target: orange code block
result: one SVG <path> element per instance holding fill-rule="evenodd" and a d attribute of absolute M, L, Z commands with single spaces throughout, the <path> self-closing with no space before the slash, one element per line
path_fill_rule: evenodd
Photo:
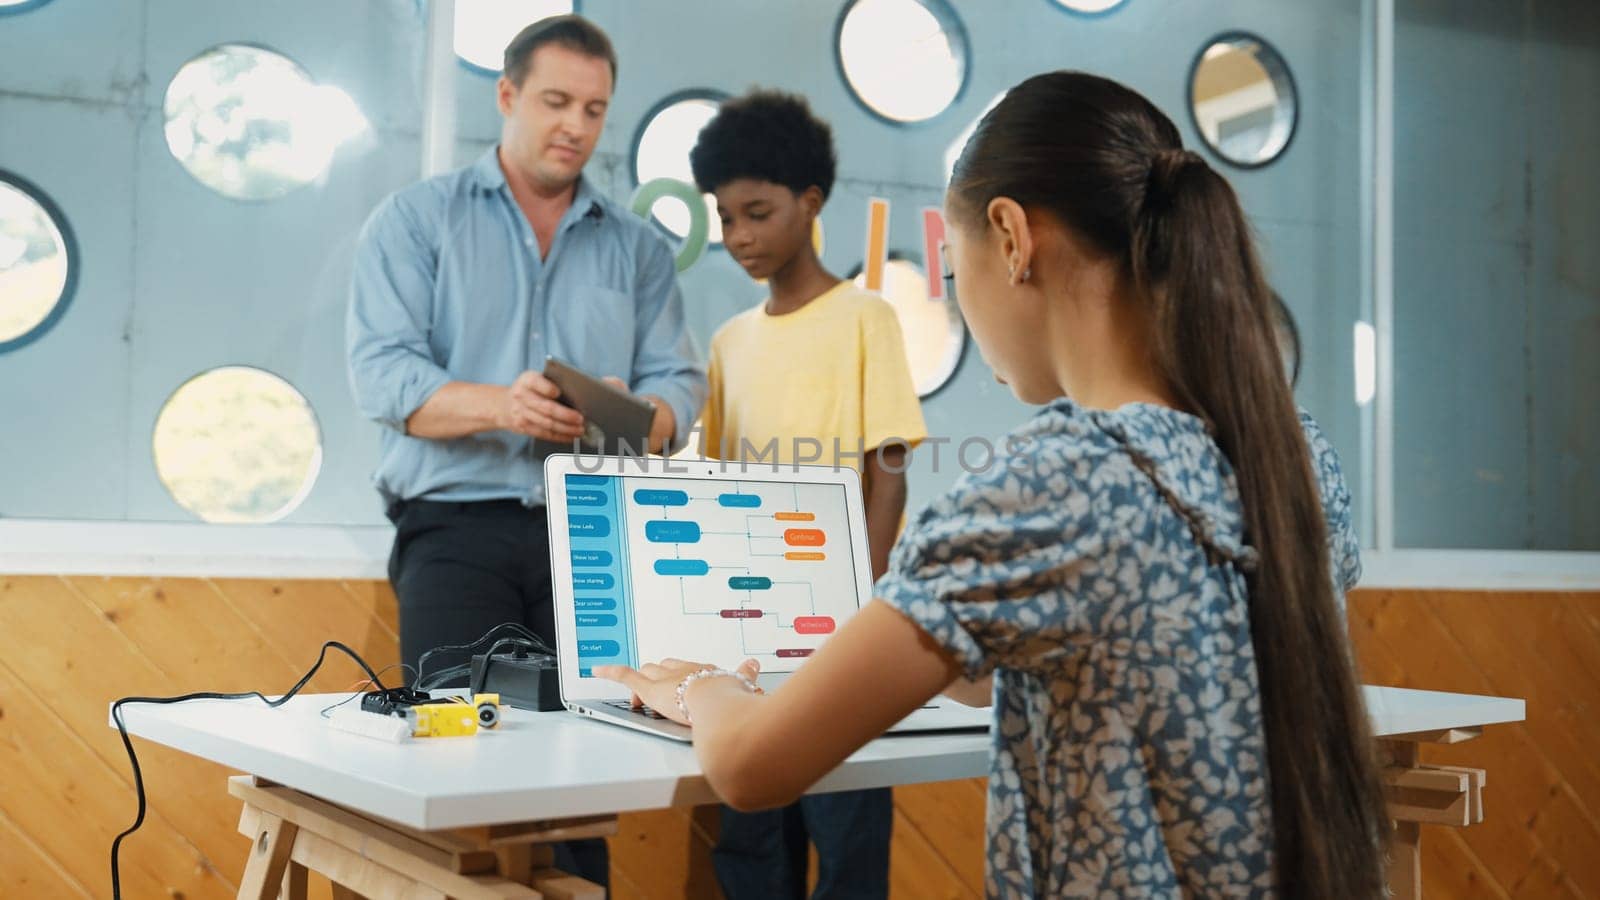
<path fill-rule="evenodd" d="M 824 546 L 826 539 L 825 534 L 821 529 L 809 528 L 792 528 L 784 530 L 784 540 L 789 546 L 808 547 Z"/>

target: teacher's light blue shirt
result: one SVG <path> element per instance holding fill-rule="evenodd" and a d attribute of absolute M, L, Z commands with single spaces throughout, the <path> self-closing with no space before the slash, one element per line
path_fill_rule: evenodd
<path fill-rule="evenodd" d="M 678 424 L 673 446 L 683 446 L 708 394 L 704 363 L 687 327 L 672 251 L 651 225 L 579 181 L 572 205 L 559 223 L 550 252 L 542 261 L 533 229 L 513 199 L 493 147 L 473 165 L 402 189 L 383 201 L 364 225 L 356 252 L 346 337 L 350 381 L 361 413 L 384 425 L 374 482 L 385 498 L 466 501 L 514 498 L 532 506 L 543 501 L 541 466 L 530 454 L 531 438 L 497 430 L 448 441 L 407 436 L 404 422 L 439 388 L 451 381 L 509 385 L 522 371 L 541 369 L 548 354 L 597 376 L 619 376 L 635 393 L 660 395 L 672 408 Z"/>

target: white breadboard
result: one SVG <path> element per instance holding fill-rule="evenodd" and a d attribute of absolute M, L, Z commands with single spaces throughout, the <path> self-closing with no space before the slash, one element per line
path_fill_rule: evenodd
<path fill-rule="evenodd" d="M 352 706 L 336 708 L 328 715 L 329 725 L 338 729 L 380 740 L 397 743 L 409 740 L 411 736 L 411 727 L 405 719 L 367 711 Z"/>

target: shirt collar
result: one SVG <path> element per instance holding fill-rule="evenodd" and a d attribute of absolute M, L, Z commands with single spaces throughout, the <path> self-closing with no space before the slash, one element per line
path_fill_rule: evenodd
<path fill-rule="evenodd" d="M 600 196 L 585 175 L 580 175 L 577 184 L 572 206 L 572 213 L 579 218 L 591 218 L 599 219 L 603 217 L 604 211 Z"/>
<path fill-rule="evenodd" d="M 493 145 L 483 154 L 473 166 L 473 175 L 477 185 L 487 191 L 496 191 L 509 188 L 498 158 L 498 145 Z M 574 219 L 589 217 L 599 219 L 605 214 L 600 196 L 586 176 L 580 175 L 573 198 L 572 205 L 564 219 L 570 217 Z"/>

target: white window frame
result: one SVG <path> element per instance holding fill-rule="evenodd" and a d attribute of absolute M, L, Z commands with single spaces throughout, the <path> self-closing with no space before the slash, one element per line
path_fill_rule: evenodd
<path fill-rule="evenodd" d="M 387 560 L 395 532 L 387 526 L 238 525 L 230 524 L 4 519 L 0 521 L 0 575 L 69 575 L 282 579 L 371 580 L 387 578 Z"/>
<path fill-rule="evenodd" d="M 1371 189 L 1363 204 L 1367 238 L 1363 264 L 1367 272 L 1368 289 L 1362 316 L 1373 325 L 1376 339 L 1374 400 L 1361 409 L 1363 490 L 1366 508 L 1362 587 L 1500 590 L 1600 590 L 1600 552 L 1398 549 L 1395 544 L 1394 415 L 1394 145 L 1396 0 L 1364 0 L 1363 13 L 1371 40 L 1363 42 L 1366 73 L 1363 105 L 1371 124 L 1370 139 L 1363 145 L 1362 170 Z"/>

